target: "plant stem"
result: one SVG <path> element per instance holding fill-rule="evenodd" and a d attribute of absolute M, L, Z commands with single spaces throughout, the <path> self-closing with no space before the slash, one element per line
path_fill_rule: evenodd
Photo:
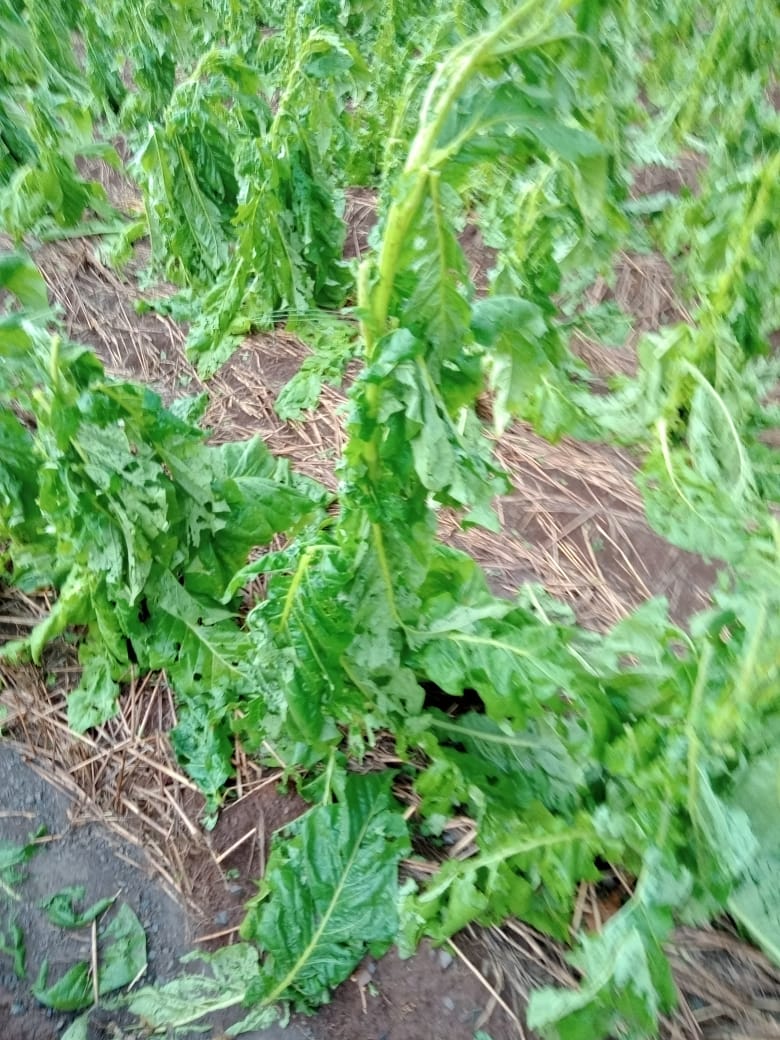
<path fill-rule="evenodd" d="M 493 57 L 497 48 L 504 54 L 511 49 L 506 40 L 523 20 L 536 22 L 525 33 L 512 42 L 511 51 L 517 53 L 536 43 L 558 16 L 572 6 L 575 0 L 561 0 L 549 6 L 541 0 L 527 0 L 522 5 L 504 17 L 494 29 L 467 40 L 452 52 L 433 77 L 422 106 L 419 129 L 413 141 L 403 170 L 399 195 L 389 208 L 377 266 L 377 276 L 373 285 L 367 275 L 361 278 L 362 295 L 359 299 L 367 362 L 374 360 L 377 342 L 386 330 L 389 308 L 401 251 L 424 195 L 430 172 L 429 165 L 442 129 L 456 101 L 481 67 Z M 434 105 L 436 94 L 442 84 L 446 85 Z"/>
<path fill-rule="evenodd" d="M 692 823 L 697 824 L 697 800 L 699 784 L 699 764 L 701 743 L 698 732 L 699 717 L 713 652 L 711 643 L 707 642 L 703 646 L 693 690 L 685 727 L 688 744 L 687 768 L 688 790 L 687 794 L 688 812 Z"/>
<path fill-rule="evenodd" d="M 721 274 L 712 298 L 711 307 L 717 315 L 725 315 L 732 307 L 733 288 L 740 276 L 742 268 L 749 259 L 753 251 L 753 237 L 764 220 L 770 204 L 770 197 L 780 178 L 780 151 L 771 160 L 765 164 L 761 173 L 755 199 L 739 232 L 734 248 L 733 258 L 727 269 Z"/>

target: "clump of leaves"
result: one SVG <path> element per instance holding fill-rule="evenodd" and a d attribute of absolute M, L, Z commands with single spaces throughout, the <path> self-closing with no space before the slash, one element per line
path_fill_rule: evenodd
<path fill-rule="evenodd" d="M 76 162 L 77 156 L 99 156 L 117 166 L 120 162 L 113 148 L 95 143 L 89 109 L 92 95 L 83 82 L 68 41 L 74 26 L 64 4 L 37 4 L 34 20 L 28 19 L 26 5 L 4 2 L 0 7 L 0 221 L 5 231 L 19 239 L 27 232 L 54 236 L 78 224 L 88 210 L 103 222 L 116 216 L 101 185 L 80 175 Z"/>
<path fill-rule="evenodd" d="M 0 899 L 9 903 L 11 907 L 22 900 L 16 889 L 24 882 L 26 876 L 23 867 L 43 846 L 39 839 L 45 836 L 46 828 L 42 826 L 35 834 L 30 836 L 25 844 L 19 845 L 9 842 L 0 842 Z M 23 929 L 19 925 L 13 913 L 9 912 L 6 931 L 0 931 L 0 953 L 11 959 L 13 972 L 20 980 L 26 977 L 26 947 Z"/>
<path fill-rule="evenodd" d="M 188 974 L 160 987 L 143 988 L 131 998 L 130 1009 L 154 1028 L 169 1028 L 174 1036 L 207 1013 L 240 1003 L 252 1008 L 246 1018 L 229 1029 L 229 1036 L 266 1025 L 290 1008 L 310 1011 L 326 1000 L 331 989 L 350 974 L 367 953 L 379 957 L 391 945 L 398 929 L 398 866 L 410 850 L 405 823 L 390 790 L 391 774 L 340 776 L 337 799 L 315 806 L 276 837 L 258 896 L 250 902 L 241 937 L 256 944 L 230 946 L 212 956 L 199 956 L 212 970 L 213 979 Z"/>
<path fill-rule="evenodd" d="M 28 310 L 10 311 L 0 323 L 0 427 L 4 448 L 0 469 L 0 562 L 12 581 L 28 590 L 53 586 L 60 594 L 50 614 L 23 640 L 2 648 L 7 660 L 26 654 L 39 662 L 45 643 L 72 625 L 84 625 L 86 634 L 80 646 L 81 681 L 69 700 L 69 722 L 78 732 L 99 724 L 114 713 L 121 683 L 134 668 L 164 668 L 181 697 L 181 719 L 173 738 L 180 755 L 213 804 L 231 771 L 230 720 L 243 698 L 253 698 L 257 684 L 248 640 L 237 621 L 235 597 L 223 603 L 226 586 L 253 548 L 267 544 L 279 530 L 290 531 L 324 504 L 325 495 L 314 483 L 291 475 L 285 464 L 276 462 L 257 438 L 243 444 L 210 445 L 188 418 L 201 413 L 206 400 L 182 402 L 168 410 L 154 393 L 136 385 L 107 379 L 96 356 L 48 331 L 38 310 L 46 299 L 42 281 L 29 263 L 18 257 L 6 257 L 0 267 L 2 286 L 18 293 Z"/>
<path fill-rule="evenodd" d="M 333 77 L 347 73 L 358 57 L 337 38 L 320 29 L 305 40 L 272 112 L 264 77 L 237 57 L 217 50 L 205 56 L 189 78 L 177 86 L 160 126 L 152 125 L 133 165 L 144 193 L 155 264 L 190 289 L 178 302 L 178 311 L 193 320 L 186 349 L 203 376 L 212 375 L 251 328 L 267 326 L 276 316 L 305 313 L 314 307 L 337 308 L 343 303 L 349 279 L 342 257 L 345 229 L 341 216 L 343 204 L 326 160 L 329 127 L 334 121 Z"/>
<path fill-rule="evenodd" d="M 103 996 L 122 988 L 141 977 L 147 966 L 145 933 L 140 921 L 128 905 L 122 902 L 113 914 L 109 914 L 117 896 L 99 899 L 89 906 L 79 910 L 86 891 L 83 885 L 74 885 L 56 892 L 39 904 L 52 926 L 65 929 L 95 928 L 96 962 L 81 961 L 71 965 L 59 979 L 49 984 L 49 966 L 46 958 L 41 964 L 36 978 L 31 987 L 32 994 L 42 1005 L 60 1011 L 79 1011 L 93 1004 L 96 996 Z M 41 827 L 23 846 L 7 842 L 0 843 L 0 894 L 16 902 L 23 898 L 14 890 L 26 879 L 19 868 L 39 851 L 45 828 Z M 23 931 L 15 919 L 10 919 L 7 934 L 0 932 L 0 954 L 10 958 L 14 972 L 20 980 L 26 977 L 26 945 Z M 72 1035 L 79 1035 L 75 1027 Z"/>
<path fill-rule="evenodd" d="M 94 1003 L 95 995 L 104 996 L 128 985 L 142 975 L 146 968 L 146 938 L 142 925 L 133 911 L 126 903 L 121 903 L 110 919 L 103 918 L 97 930 L 97 980 L 92 977 L 93 965 L 88 961 L 75 962 L 57 981 L 48 984 L 49 968 L 47 959 L 43 961 L 36 979 L 32 986 L 32 993 L 41 1004 L 59 1011 L 80 1011 Z M 107 908 L 99 909 L 92 907 L 96 917 L 102 915 Z M 84 927 L 84 924 L 67 923 L 64 927 Z M 66 894 L 61 901 L 57 896 L 51 897 L 59 902 L 67 900 Z"/>

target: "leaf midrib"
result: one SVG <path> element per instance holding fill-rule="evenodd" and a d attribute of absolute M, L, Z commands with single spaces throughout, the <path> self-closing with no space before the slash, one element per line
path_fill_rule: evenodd
<path fill-rule="evenodd" d="M 369 826 L 375 815 L 373 806 L 358 834 L 354 846 L 338 884 L 333 891 L 333 895 L 326 912 L 308 944 L 284 979 L 262 1000 L 260 1004 L 267 1005 L 278 999 L 292 983 L 316 949 L 339 901 L 347 880 L 356 860 Z"/>

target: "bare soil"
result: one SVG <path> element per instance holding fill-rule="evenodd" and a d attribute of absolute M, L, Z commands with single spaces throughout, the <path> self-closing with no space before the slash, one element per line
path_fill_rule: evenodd
<path fill-rule="evenodd" d="M 27 954 L 27 980 L 20 980 L 10 971 L 7 957 L 0 958 L 0 1016 L 2 1040 L 46 1040 L 59 1036 L 72 1016 L 41 1008 L 29 993 L 29 981 L 35 979 L 43 959 L 48 959 L 50 983 L 75 963 L 90 958 L 90 929 L 73 932 L 52 926 L 39 904 L 69 885 L 85 885 L 87 905 L 100 898 L 117 896 L 117 903 L 125 901 L 138 916 L 147 934 L 148 981 L 173 976 L 179 959 L 191 946 L 191 924 L 184 907 L 153 878 L 140 847 L 121 840 L 105 826 L 95 823 L 73 826 L 69 817 L 71 801 L 8 744 L 0 744 L 0 841 L 21 845 L 44 826 L 48 839 L 24 868 L 25 879 L 14 891 L 20 902 L 1 896 L 3 931 L 11 918 L 23 929 Z"/>

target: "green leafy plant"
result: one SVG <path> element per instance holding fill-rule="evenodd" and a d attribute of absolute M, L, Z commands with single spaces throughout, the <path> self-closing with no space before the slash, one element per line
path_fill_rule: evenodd
<path fill-rule="evenodd" d="M 312 482 L 293 476 L 255 439 L 244 444 L 206 445 L 203 433 L 140 386 L 108 380 L 95 356 L 46 331 L 31 313 L 18 310 L 7 314 L 0 329 L 3 375 L 0 391 L 3 436 L 8 447 L 0 464 L 2 564 L 22 588 L 56 587 L 60 593 L 53 611 L 24 640 L 2 647 L 8 660 L 24 654 L 39 662 L 45 643 L 71 625 L 85 625 L 88 632 L 80 647 L 82 679 L 69 701 L 69 723 L 79 731 L 99 724 L 115 712 L 120 683 L 136 666 L 165 668 L 182 697 L 182 712 L 174 740 L 183 760 L 214 803 L 231 770 L 231 748 L 225 730 L 240 701 L 256 689 L 249 642 L 237 623 L 235 596 L 223 604 L 225 586 L 251 550 L 319 510 L 326 498 Z M 38 307 L 45 293 L 30 264 L 11 256 L 0 268 L 4 284 Z"/>
<path fill-rule="evenodd" d="M 326 514 L 322 491 L 287 474 L 258 443 L 210 447 L 192 422 L 199 410 L 191 401 L 166 410 L 148 390 L 108 380 L 93 357 L 47 331 L 42 288 L 21 258 L 6 260 L 0 272 L 29 309 L 7 314 L 0 329 L 3 364 L 0 529 L 7 572 L 22 587 L 53 586 L 60 594 L 52 613 L 14 653 L 39 657 L 48 641 L 71 625 L 84 626 L 82 683 L 71 699 L 72 720 L 83 727 L 107 718 L 129 669 L 165 668 L 178 695 L 180 718 L 173 745 L 214 809 L 229 772 L 233 738 L 249 753 L 281 760 L 315 806 L 275 842 L 266 876 L 243 924 L 245 942 L 203 959 L 211 971 L 137 993 L 131 1007 L 156 1027 L 184 1031 L 204 1012 L 238 1003 L 251 1005 L 238 1030 L 260 1027 L 292 1007 L 309 1009 L 369 951 L 379 952 L 395 939 L 409 953 L 423 935 L 442 943 L 471 921 L 489 925 L 513 914 L 567 941 L 577 886 L 599 880 L 609 862 L 637 881 L 636 891 L 598 936 L 584 936 L 571 960 L 583 982 L 574 994 L 543 990 L 531 1004 L 531 1020 L 549 1037 L 651 1036 L 676 997 L 662 947 L 675 921 L 702 923 L 727 906 L 771 954 L 777 950 L 776 902 L 769 887 L 777 851 L 758 797 L 776 798 L 780 592 L 780 532 L 771 512 L 775 461 L 758 434 L 774 414 L 751 394 L 769 383 L 760 302 L 767 285 L 753 251 L 772 238 L 776 159 L 761 156 L 728 192 L 730 236 L 700 234 L 689 270 L 698 300 L 694 324 L 667 329 L 641 344 L 639 376 L 601 399 L 589 392 L 587 370 L 570 356 L 554 302 L 561 292 L 577 305 L 576 265 L 592 273 L 606 263 L 626 230 L 624 122 L 638 106 L 608 80 L 621 67 L 620 36 L 645 23 L 634 5 L 525 2 L 491 5 L 494 17 L 437 63 L 423 97 L 402 99 L 399 127 L 415 112 L 418 124 L 403 161 L 391 146 L 374 248 L 358 270 L 361 372 L 352 385 L 337 508 Z M 437 539 L 437 510 L 455 508 L 464 523 L 498 527 L 492 500 L 509 487 L 474 405 L 492 379 L 500 428 L 517 414 L 531 417 L 548 434 L 614 435 L 643 448 L 648 514 L 672 536 L 735 562 L 712 592 L 712 606 L 683 629 L 669 622 L 663 601 L 648 602 L 604 635 L 581 629 L 567 609 L 531 585 L 510 600 L 493 595 L 477 563 Z M 230 212 L 265 196 L 240 192 L 275 167 L 253 164 L 265 135 L 282 146 L 278 218 L 309 213 L 286 180 L 300 160 L 304 196 L 323 153 L 302 113 L 289 108 L 332 75 L 336 98 L 360 62 L 329 22 L 295 55 L 271 39 L 260 62 L 296 70 L 274 111 L 251 94 L 260 74 L 247 59 L 217 48 L 172 93 L 164 130 L 179 159 L 199 149 L 197 178 L 178 168 L 200 220 L 176 245 L 199 278 L 219 286 L 202 311 L 220 336 L 241 334 L 245 317 L 279 305 L 246 293 L 263 271 L 286 307 L 295 293 L 279 286 L 264 213 L 249 212 L 234 246 Z M 394 742 L 398 771 L 416 795 L 411 830 L 445 846 L 451 818 L 467 814 L 474 824 L 474 847 L 398 893 L 395 872 L 410 850 L 402 809 L 389 792 L 393 775 L 356 771 L 380 733 Z M 482 207 L 499 253 L 491 292 L 479 297 L 458 237 L 473 203 Z M 719 210 L 717 177 L 710 195 L 676 213 L 690 229 Z M 245 619 L 238 620 L 238 593 L 260 575 L 264 591 Z M 651 82 L 652 68 L 636 57 L 646 37 L 635 33 L 630 86 Z M 237 174 L 224 124 L 236 131 L 248 166 Z M 316 234 L 305 278 L 307 294 L 319 274 Z M 287 539 L 248 563 L 249 551 L 280 532 Z M 178 188 L 159 204 L 160 237 L 178 196 Z M 322 229 L 328 228 L 337 202 L 329 179 Z M 479 18 L 459 4 L 454 25 Z M 506 205 L 489 203 L 496 187 L 508 192 Z"/>
<path fill-rule="evenodd" d="M 639 372 L 637 378 L 617 380 L 613 394 L 584 404 L 599 429 L 626 443 L 639 443 L 648 450 L 641 483 L 651 524 L 678 545 L 739 564 L 757 527 L 767 524 L 769 504 L 780 498 L 776 452 L 766 441 L 766 432 L 777 425 L 778 412 L 771 395 L 780 371 L 769 340 L 776 316 L 765 305 L 778 272 L 778 153 L 752 161 L 736 172 L 725 148 L 712 161 L 698 198 L 686 200 L 667 216 L 664 238 L 672 255 L 683 253 L 689 293 L 696 297 L 690 320 L 646 335 L 638 345 Z M 771 124 L 766 127 L 767 139 L 777 142 Z"/>
<path fill-rule="evenodd" d="M 252 327 L 266 326 L 278 315 L 306 313 L 314 306 L 335 308 L 343 304 L 348 278 L 341 260 L 345 232 L 339 196 L 325 158 L 338 90 L 322 88 L 343 67 L 347 73 L 358 57 L 335 37 L 319 29 L 303 42 L 271 116 L 271 104 L 263 98 L 263 77 L 237 57 L 215 50 L 203 58 L 188 79 L 177 86 L 160 127 L 152 126 L 134 164 L 145 194 L 154 259 L 167 273 L 188 284 L 192 323 L 187 349 L 202 375 L 211 375 Z"/>
<path fill-rule="evenodd" d="M 90 94 L 80 79 L 79 71 L 67 41 L 73 28 L 66 10 L 58 4 L 38 4 L 33 25 L 24 16 L 24 7 L 3 0 L 0 9 L 0 221 L 5 231 L 19 239 L 28 231 L 53 237 L 78 224 L 88 210 L 104 225 L 116 217 L 101 185 L 80 175 L 76 161 L 78 156 L 98 156 L 118 166 L 119 160 L 113 148 L 95 142 L 89 110 Z"/>

